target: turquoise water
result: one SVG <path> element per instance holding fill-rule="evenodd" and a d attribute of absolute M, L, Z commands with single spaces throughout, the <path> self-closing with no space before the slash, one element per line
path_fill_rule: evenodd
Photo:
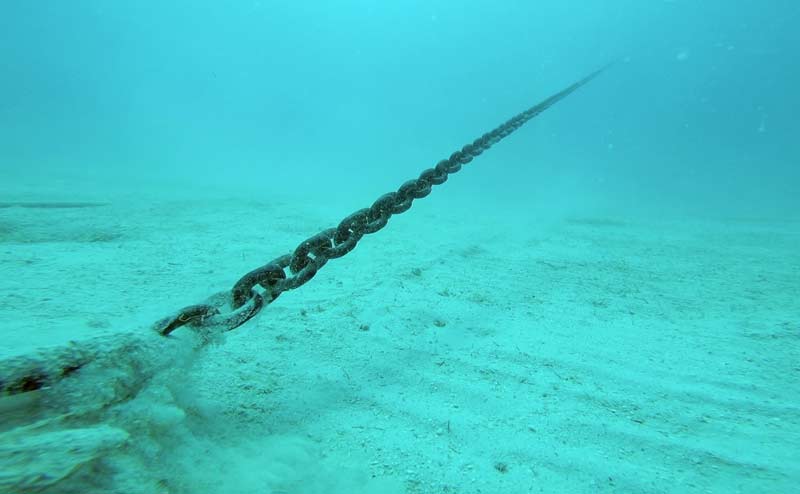
<path fill-rule="evenodd" d="M 546 117 L 550 130 L 530 130 L 493 154 L 505 163 L 502 174 L 489 167 L 474 167 L 472 181 L 520 196 L 529 186 L 507 184 L 506 174 L 522 175 L 516 184 L 543 183 L 563 176 L 588 202 L 623 208 L 675 208 L 736 214 L 791 213 L 798 210 L 794 184 L 798 183 L 796 126 L 798 71 L 791 52 L 800 42 L 795 28 L 800 15 L 796 2 L 719 1 L 508 2 L 498 6 L 484 2 L 332 2 L 299 6 L 289 2 L 252 1 L 229 4 L 199 1 L 109 3 L 85 1 L 41 4 L 8 1 L 3 7 L 0 47 L 4 64 L 0 89 L 6 97 L 0 112 L 3 169 L 23 167 L 31 173 L 172 178 L 231 184 L 244 174 L 266 191 L 285 187 L 325 189 L 337 181 L 360 192 L 376 181 L 386 189 L 547 94 L 614 58 L 630 61 Z"/>
<path fill-rule="evenodd" d="M 798 63 L 800 3 L 740 1 L 354 2 L 77 1 L 5 2 L 0 8 L 0 352 L 0 493 L 350 493 L 708 492 L 787 493 L 797 490 L 800 418 L 800 203 Z M 235 332 L 209 335 L 182 328 L 166 339 L 151 330 L 159 318 L 231 288 L 242 275 L 282 255 L 508 119 L 612 61 L 612 67 L 498 143 L 341 259 L 331 260 L 308 284 L 286 293 Z"/>

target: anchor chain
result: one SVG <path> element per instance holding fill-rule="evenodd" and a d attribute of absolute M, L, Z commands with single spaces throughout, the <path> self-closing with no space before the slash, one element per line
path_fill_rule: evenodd
<path fill-rule="evenodd" d="M 407 211 L 415 199 L 422 199 L 432 192 L 432 187 L 444 183 L 450 175 L 458 172 L 465 165 L 551 106 L 590 81 L 608 68 L 608 64 L 539 103 L 523 111 L 454 152 L 431 168 L 424 170 L 417 178 L 406 181 L 395 191 L 382 195 L 369 207 L 358 210 L 345 218 L 335 227 L 324 230 L 300 243 L 291 254 L 285 254 L 249 272 L 240 278 L 229 292 L 220 292 L 204 303 L 185 307 L 172 316 L 163 319 L 155 324 L 155 330 L 165 337 L 183 325 L 197 327 L 220 327 L 224 330 L 232 330 L 245 323 L 284 292 L 298 288 L 308 282 L 329 260 L 341 257 L 353 250 L 364 235 L 374 233 L 385 227 L 392 216 Z"/>
<path fill-rule="evenodd" d="M 369 207 L 361 209 L 344 218 L 336 227 L 327 229 L 301 242 L 292 253 L 283 255 L 251 271 L 240 278 L 230 291 L 219 292 L 201 303 L 185 307 L 155 323 L 153 327 L 158 334 L 167 336 L 180 327 L 188 325 L 205 334 L 233 330 L 251 319 L 283 292 L 297 288 L 308 282 L 329 260 L 341 257 L 353 250 L 364 235 L 377 232 L 387 224 L 391 216 L 407 211 L 415 200 L 427 196 L 434 186 L 444 183 L 450 174 L 456 173 L 465 165 L 540 113 L 593 79 L 614 63 L 599 69 L 539 103 L 520 113 L 456 151 L 433 167 L 423 171 L 418 178 L 407 181 L 396 190 L 380 197 Z M 20 394 L 47 387 L 77 371 L 97 358 L 99 349 L 114 344 L 103 341 L 87 347 L 71 346 L 63 349 L 46 361 L 22 358 L 12 366 L 12 371 L 0 373 L 0 396 Z M 119 351 L 126 354 L 128 346 L 123 346 Z M 0 203 L 1 208 L 9 203 Z"/>

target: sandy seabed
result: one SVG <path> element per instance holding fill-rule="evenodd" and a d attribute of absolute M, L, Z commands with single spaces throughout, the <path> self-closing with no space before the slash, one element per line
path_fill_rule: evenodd
<path fill-rule="evenodd" d="M 95 492 L 156 493 L 570 493 L 797 492 L 800 473 L 800 221 L 768 219 L 657 219 L 580 215 L 542 221 L 540 217 L 442 206 L 446 198 L 420 203 L 376 234 L 365 237 L 351 254 L 328 263 L 307 285 L 282 295 L 254 321 L 195 351 L 185 328 L 166 341 L 150 333 L 151 322 L 230 286 L 244 273 L 292 249 L 303 239 L 334 224 L 351 210 L 289 200 L 276 201 L 219 197 L 212 199 L 119 199 L 97 208 L 50 209 L 0 208 L 0 358 L 6 362 L 42 347 L 56 347 L 106 334 L 125 342 L 129 335 L 148 335 L 147 345 L 82 370 L 25 400 L 6 397 L 0 431 L 0 492 L 85 493 Z M 126 372 L 153 367 L 126 381 Z"/>

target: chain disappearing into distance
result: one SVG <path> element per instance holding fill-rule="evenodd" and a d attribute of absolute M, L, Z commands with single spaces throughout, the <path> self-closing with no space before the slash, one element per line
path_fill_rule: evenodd
<path fill-rule="evenodd" d="M 396 190 L 379 197 L 370 207 L 359 210 L 346 217 L 335 227 L 324 230 L 300 243 L 293 252 L 279 257 L 241 277 L 231 290 L 219 292 L 200 304 L 188 306 L 157 322 L 154 327 L 158 334 L 166 336 L 186 324 L 206 336 L 237 328 L 252 318 L 282 293 L 303 286 L 331 259 L 342 257 L 353 249 L 365 234 L 375 233 L 384 227 L 392 215 L 406 212 L 415 200 L 427 196 L 435 185 L 443 184 L 450 175 L 519 128 L 528 121 L 590 81 L 608 68 L 609 64 L 517 115 L 458 150 L 432 168 L 424 170 L 418 178 L 407 181 Z M 103 339 L 83 345 L 71 344 L 47 356 L 21 357 L 7 366 L 0 375 L 0 396 L 20 394 L 39 390 L 73 374 L 99 357 L 98 351 L 106 353 L 108 358 L 122 358 L 147 340 L 132 338 L 121 344 Z"/>
<path fill-rule="evenodd" d="M 158 321 L 154 327 L 160 334 L 166 336 L 183 325 L 217 327 L 227 330 L 235 329 L 246 322 L 285 291 L 296 289 L 309 281 L 329 260 L 341 257 L 353 250 L 364 235 L 374 233 L 382 229 L 393 215 L 407 211 L 414 201 L 430 194 L 433 186 L 443 184 L 449 176 L 548 108 L 590 81 L 608 68 L 610 64 L 590 74 L 550 97 L 520 113 L 451 154 L 449 158 L 440 161 L 435 167 L 424 170 L 417 178 L 406 181 L 395 191 L 382 195 L 370 207 L 361 209 L 346 217 L 335 227 L 324 230 L 300 243 L 292 253 L 281 256 L 251 271 L 240 278 L 230 291 L 219 292 L 201 304 L 184 307 L 174 315 Z"/>

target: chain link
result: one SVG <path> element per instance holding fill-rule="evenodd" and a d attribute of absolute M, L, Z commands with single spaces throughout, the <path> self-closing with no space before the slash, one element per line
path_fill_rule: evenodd
<path fill-rule="evenodd" d="M 206 303 L 185 307 L 172 316 L 163 319 L 155 324 L 155 329 L 164 336 L 184 325 L 199 327 L 214 325 L 230 331 L 246 322 L 285 291 L 296 289 L 309 281 L 329 260 L 341 257 L 353 250 L 364 235 L 374 233 L 386 226 L 391 216 L 402 213 L 410 209 L 414 200 L 423 198 L 430 194 L 433 186 L 443 184 L 451 174 L 456 173 L 465 165 L 557 102 L 587 83 L 608 68 L 610 64 L 590 74 L 550 97 L 520 113 L 451 154 L 449 158 L 439 161 L 434 167 L 422 171 L 418 178 L 406 181 L 395 191 L 382 195 L 370 207 L 361 209 L 344 218 L 336 227 L 324 230 L 300 243 L 291 254 L 281 256 L 249 272 L 239 279 L 230 292 L 222 292 Z M 263 289 L 262 293 L 256 287 Z"/>
<path fill-rule="evenodd" d="M 397 190 L 380 196 L 370 207 L 361 209 L 344 218 L 336 227 L 324 230 L 300 243 L 293 252 L 279 257 L 241 277 L 230 291 L 219 292 L 200 304 L 184 307 L 174 314 L 155 323 L 154 328 L 160 335 L 167 336 L 180 327 L 188 325 L 209 336 L 218 331 L 229 331 L 244 324 L 285 291 L 296 289 L 309 281 L 329 260 L 341 257 L 353 250 L 364 235 L 374 233 L 385 227 L 391 216 L 405 212 L 411 207 L 414 200 L 426 197 L 434 186 L 444 183 L 450 174 L 456 173 L 465 165 L 546 109 L 587 83 L 608 68 L 609 64 L 517 115 L 471 142 L 430 168 L 423 171 L 418 178 L 406 181 Z M 70 346 L 51 359 L 55 362 L 22 361 L 14 365 L 14 372 L 0 374 L 0 396 L 30 392 L 48 386 L 78 370 L 95 359 L 98 345 L 89 350 Z M 1 208 L 9 203 L 0 203 Z"/>

